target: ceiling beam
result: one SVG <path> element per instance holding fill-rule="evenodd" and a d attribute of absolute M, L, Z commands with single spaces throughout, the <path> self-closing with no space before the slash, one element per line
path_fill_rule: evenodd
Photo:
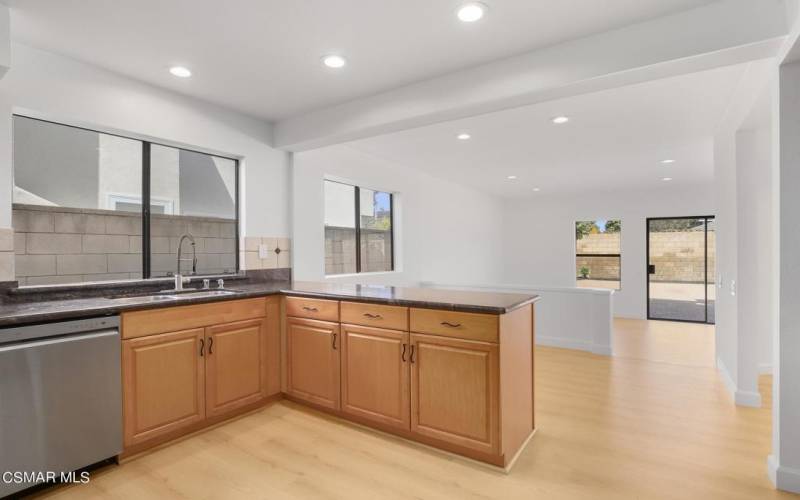
<path fill-rule="evenodd" d="M 363 138 L 575 95 L 775 56 L 788 30 L 784 0 L 725 0 L 701 7 L 464 70 L 392 90 L 377 95 L 314 111 L 280 121 L 275 125 L 274 146 L 290 151 L 301 151 Z"/>

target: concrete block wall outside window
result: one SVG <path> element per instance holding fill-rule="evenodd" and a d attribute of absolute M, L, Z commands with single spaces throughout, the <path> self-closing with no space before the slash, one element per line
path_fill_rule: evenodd
<path fill-rule="evenodd" d="M 133 212 L 23 205 L 15 204 L 13 208 L 13 243 L 15 275 L 20 285 L 36 285 L 131 279 L 142 278 L 142 219 L 140 214 Z M 236 222 L 232 220 L 187 216 L 153 215 L 151 219 L 151 276 L 167 276 L 176 271 L 177 242 L 182 234 L 189 233 L 195 237 L 198 274 L 215 274 L 236 272 Z M 183 256 L 191 257 L 192 253 L 190 243 L 184 242 Z M 181 263 L 182 273 L 190 274 L 191 262 Z"/>

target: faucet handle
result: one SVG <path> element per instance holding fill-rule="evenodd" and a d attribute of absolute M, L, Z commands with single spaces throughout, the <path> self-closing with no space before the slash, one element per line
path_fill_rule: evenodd
<path fill-rule="evenodd" d="M 210 287 L 210 280 L 208 279 L 203 279 L 203 289 L 209 289 Z"/>
<path fill-rule="evenodd" d="M 217 279 L 217 284 L 220 289 L 224 288 L 224 280 L 222 279 Z"/>

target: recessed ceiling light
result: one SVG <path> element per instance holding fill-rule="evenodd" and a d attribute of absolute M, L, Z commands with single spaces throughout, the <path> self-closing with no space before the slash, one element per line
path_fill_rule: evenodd
<path fill-rule="evenodd" d="M 506 177 L 508 178 L 506 179 L 513 180 L 517 179 L 517 175 L 510 175 Z"/>
<path fill-rule="evenodd" d="M 463 22 L 471 23 L 480 20 L 484 15 L 486 10 L 486 6 L 479 2 L 470 2 L 463 5 L 458 9 L 457 14 L 458 18 Z"/>
<path fill-rule="evenodd" d="M 534 188 L 533 189 L 534 192 L 539 192 L 540 190 L 540 188 L 536 187 Z"/>
<path fill-rule="evenodd" d="M 469 140 L 471 137 L 471 135 L 467 133 L 462 133 L 457 136 L 457 139 L 465 141 L 465 140 Z"/>
<path fill-rule="evenodd" d="M 676 162 L 676 160 L 672 159 L 666 159 L 661 161 L 662 164 L 672 164 Z"/>
<path fill-rule="evenodd" d="M 567 123 L 570 119 L 566 116 L 559 116 L 552 118 L 552 122 L 555 124 L 563 124 Z"/>
<path fill-rule="evenodd" d="M 169 69 L 169 71 L 171 74 L 177 77 L 183 78 L 187 78 L 192 76 L 192 72 L 188 68 L 181 66 L 174 66 Z"/>
<path fill-rule="evenodd" d="M 673 178 L 669 177 L 664 177 L 663 176 L 662 181 L 668 182 L 673 180 Z"/>
<path fill-rule="evenodd" d="M 344 67 L 347 63 L 346 59 L 339 55 L 328 55 L 323 57 L 323 64 L 328 67 L 336 69 Z"/>

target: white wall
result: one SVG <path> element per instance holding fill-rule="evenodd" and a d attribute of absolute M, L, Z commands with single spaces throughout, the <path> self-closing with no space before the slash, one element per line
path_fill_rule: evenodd
<path fill-rule="evenodd" d="M 424 280 L 457 284 L 498 283 L 501 273 L 502 204 L 499 199 L 368 155 L 345 144 L 294 154 L 292 171 L 293 275 L 298 280 L 324 280 L 324 204 L 323 181 L 326 176 L 372 188 L 396 193 L 395 200 L 396 272 L 329 278 L 334 281 L 396 285 L 417 283 Z"/>
<path fill-rule="evenodd" d="M 771 95 L 766 93 L 774 74 L 775 60 L 764 60 L 751 63 L 739 84 L 725 117 L 721 120 L 714 138 L 715 181 L 717 210 L 717 288 L 716 338 L 717 366 L 737 404 L 757 407 L 762 404 L 758 386 L 758 373 L 770 364 L 765 357 L 769 355 L 767 343 L 774 330 L 774 300 L 771 284 L 775 278 L 773 205 L 775 197 L 772 175 L 772 140 L 770 120 Z"/>
<path fill-rule="evenodd" d="M 772 166 L 773 133 L 769 120 L 765 124 L 757 123 L 739 130 L 736 136 L 737 169 L 738 255 L 739 263 L 738 306 L 738 326 L 742 355 L 756 356 L 755 361 L 748 359 L 746 369 L 752 372 L 744 377 L 756 379 L 757 373 L 772 373 L 773 309 L 774 298 L 771 284 L 777 271 L 773 251 L 774 232 L 773 223 L 775 219 Z M 763 106 L 771 106 L 768 98 Z"/>
<path fill-rule="evenodd" d="M 12 44 L 12 67 L 0 82 L 0 111 L 5 116 L 0 122 L 0 227 L 11 227 L 12 158 L 11 135 L 11 112 L 22 112 L 59 121 L 165 141 L 174 145 L 186 145 L 212 152 L 241 156 L 243 190 L 241 194 L 243 234 L 280 237 L 289 235 L 288 211 L 289 173 L 287 154 L 271 147 L 272 133 L 271 126 L 259 120 L 198 100 L 142 83 L 106 70 L 71 59 L 18 44 Z M 165 70 L 165 79 L 170 77 Z"/>
<path fill-rule="evenodd" d="M 614 294 L 614 310 L 617 317 L 646 318 L 646 217 L 655 217 L 714 215 L 714 194 L 711 186 L 687 187 L 670 185 L 649 191 L 594 193 L 566 196 L 534 196 L 528 199 L 508 201 L 505 206 L 504 225 L 504 252 L 505 272 L 502 283 L 536 286 L 568 287 L 575 286 L 575 233 L 574 224 L 576 220 L 622 219 L 621 249 L 622 259 L 622 289 Z"/>
<path fill-rule="evenodd" d="M 780 268 L 774 279 L 780 280 L 779 297 L 779 331 L 776 337 L 773 382 L 773 449 L 768 461 L 771 478 L 778 488 L 800 493 L 800 361 L 800 295 L 797 284 L 800 280 L 800 234 L 798 230 L 797 216 L 800 212 L 800 144 L 797 139 L 800 135 L 800 61 L 781 65 L 779 80 L 779 125 L 780 129 L 779 170 Z"/>

